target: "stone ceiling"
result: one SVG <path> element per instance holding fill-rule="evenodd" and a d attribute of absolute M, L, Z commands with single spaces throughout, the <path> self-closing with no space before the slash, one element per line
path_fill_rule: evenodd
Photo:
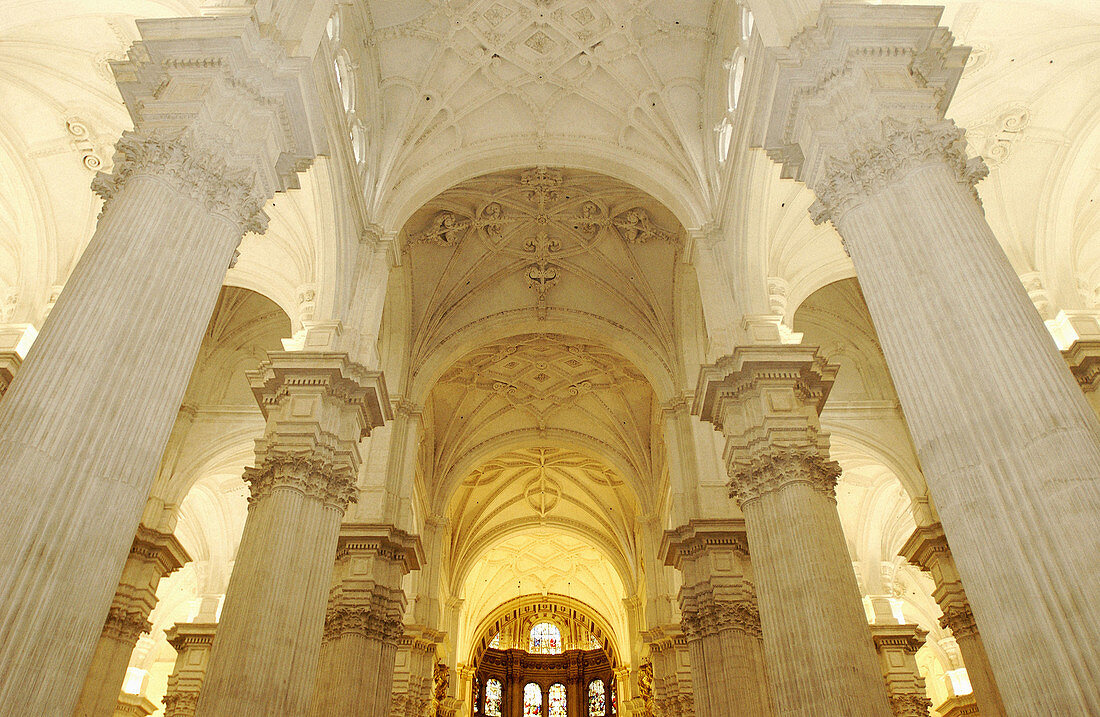
<path fill-rule="evenodd" d="M 364 0 L 370 37 L 363 69 L 376 73 L 387 125 L 379 139 L 383 148 L 376 187 L 385 192 L 425 171 L 443 172 L 447 157 L 459 159 L 514 146 L 525 152 L 578 148 L 631 160 L 696 189 L 704 187 L 703 77 L 710 56 L 712 0 L 657 2 L 650 0 Z"/>
<path fill-rule="evenodd" d="M 477 337 L 516 333 L 518 327 L 541 332 L 560 330 L 601 337 L 612 345 L 629 346 L 647 376 L 669 378 L 676 357 L 674 314 L 674 265 L 680 255 L 684 232 L 670 212 L 653 198 L 617 180 L 586 172 L 537 167 L 499 173 L 468 181 L 439 195 L 411 217 L 400 237 L 405 268 L 411 282 L 412 382 L 422 386 L 446 366 L 431 361 L 450 360 L 457 347 L 480 343 Z"/>
<path fill-rule="evenodd" d="M 588 483 L 617 489 L 614 503 L 635 502 L 648 507 L 656 500 L 660 469 L 650 442 L 661 438 L 654 426 L 655 402 L 652 389 L 638 371 L 617 353 L 599 345 L 558 335 L 526 334 L 482 346 L 453 364 L 437 382 L 424 413 L 430 457 L 422 458 L 432 464 L 420 468 L 431 480 L 427 489 L 440 512 L 458 495 L 476 486 L 489 485 L 502 468 L 500 454 L 517 449 L 534 450 L 544 458 L 561 448 L 569 447 L 571 457 L 563 463 L 553 463 L 552 471 L 567 466 L 583 466 Z M 464 493 L 459 505 L 468 505 L 471 498 Z M 613 532 L 627 529 L 620 524 Z M 626 517 L 621 510 L 617 521 Z"/>

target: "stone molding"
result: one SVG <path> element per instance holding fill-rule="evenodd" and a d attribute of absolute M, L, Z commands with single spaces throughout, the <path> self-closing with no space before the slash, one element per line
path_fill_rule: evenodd
<path fill-rule="evenodd" d="M 166 162 L 172 173 L 194 183 L 196 173 L 224 178 L 236 199 L 246 199 L 246 206 L 230 209 L 245 230 L 259 230 L 267 223 L 259 205 L 275 193 L 299 186 L 296 173 L 306 170 L 316 155 L 327 150 L 322 112 L 310 58 L 289 58 L 278 43 L 264 36 L 253 19 L 245 15 L 141 20 L 136 23 L 141 37 L 129 50 L 126 59 L 110 63 L 137 132 L 126 135 L 119 144 L 120 160 L 113 179 L 100 175 L 97 182 L 110 197 L 131 176 Z M 198 182 L 202 197 L 218 207 L 225 205 L 204 189 L 211 186 L 205 178 Z"/>
<path fill-rule="evenodd" d="M 250 505 L 281 489 L 294 490 L 343 511 L 358 498 L 359 441 L 375 428 L 393 417 L 382 374 L 352 362 L 346 354 L 333 352 L 279 351 L 268 353 L 268 359 L 257 370 L 246 372 L 254 394 L 267 421 L 264 437 L 256 443 L 256 466 L 245 468 L 244 479 L 251 487 Z"/>
<path fill-rule="evenodd" d="M 1071 346 L 1062 352 L 1065 359 L 1078 384 L 1086 394 L 1096 392 L 1100 385 L 1100 340 L 1090 339 L 1079 339 Z"/>
<path fill-rule="evenodd" d="M 141 634 L 153 628 L 148 619 L 157 603 L 155 591 L 159 581 L 181 567 L 191 559 L 174 534 L 158 531 L 140 523 L 103 628 L 103 637 L 134 646 Z"/>
<path fill-rule="evenodd" d="M 941 524 L 935 523 L 918 527 L 899 551 L 900 555 L 919 568 L 931 574 L 936 586 L 933 596 L 943 613 L 939 622 L 942 627 L 949 629 L 957 640 L 978 634 L 976 623 Z"/>
<path fill-rule="evenodd" d="M 98 173 L 92 184 L 93 191 L 103 199 L 106 207 L 133 176 L 152 176 L 168 184 L 180 194 L 198 202 L 209 212 L 226 218 L 239 226 L 242 234 L 247 232 L 264 233 L 269 221 L 264 209 L 268 197 L 256 189 L 255 173 L 251 169 L 231 166 L 216 147 L 203 147 L 187 136 L 169 137 L 143 134 L 127 130 L 116 145 L 112 174 Z"/>
<path fill-rule="evenodd" d="M 815 446 L 773 446 L 760 446 L 747 457 L 735 459 L 729 466 L 730 481 L 730 495 L 741 507 L 769 493 L 775 492 L 794 484 L 807 484 L 835 503 L 835 488 L 841 472 L 839 463 L 830 459 Z"/>
<path fill-rule="evenodd" d="M 784 167 L 784 175 L 805 181 L 819 198 L 810 210 L 815 222 L 835 219 L 870 195 L 923 164 L 942 162 L 952 169 L 959 181 L 970 188 L 989 172 L 981 158 L 967 158 L 964 133 L 944 116 L 970 51 L 968 47 L 956 47 L 949 29 L 938 26 L 943 8 L 825 4 L 814 26 L 803 30 L 787 48 L 769 49 L 755 73 L 765 98 L 753 123 L 753 141 Z"/>
<path fill-rule="evenodd" d="M 283 453 L 274 451 L 268 453 L 258 467 L 246 467 L 242 478 L 249 484 L 251 494 L 249 500 L 250 504 L 260 501 L 280 489 L 291 489 L 344 511 L 350 503 L 358 501 L 356 476 L 348 465 L 337 466 L 330 456 Z"/>

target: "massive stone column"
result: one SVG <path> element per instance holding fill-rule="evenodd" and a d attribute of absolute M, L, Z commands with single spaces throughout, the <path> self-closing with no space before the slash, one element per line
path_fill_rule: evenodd
<path fill-rule="evenodd" d="M 168 680 L 167 690 L 164 699 L 164 717 L 193 717 L 204 680 L 217 625 L 212 619 L 212 615 L 205 616 L 200 612 L 196 622 L 186 623 L 178 623 L 165 633 L 169 644 L 178 652 L 173 671 Z"/>
<path fill-rule="evenodd" d="M 218 717 L 304 716 L 310 707 L 342 517 L 349 502 L 356 499 L 360 440 L 391 415 L 382 376 L 351 362 L 344 353 L 304 352 L 271 352 L 261 368 L 248 376 L 268 423 L 256 446 L 256 466 L 244 471 L 251 490 L 248 514 L 235 562 L 196 715 Z"/>
<path fill-rule="evenodd" d="M 179 568 L 190 559 L 174 535 L 157 531 L 140 524 L 102 632 L 94 651 L 90 667 L 74 713 L 74 717 L 110 717 L 114 714 L 132 653 L 140 635 L 150 629 L 149 617 L 157 602 L 156 590 L 161 579 Z"/>
<path fill-rule="evenodd" d="M 93 187 L 106 200 L 94 234 L 0 405 L 0 634 L 0 705 L 17 705 L 27 714 L 71 715 L 79 692 L 221 285 L 243 232 L 264 228 L 263 206 L 274 193 L 294 184 L 295 171 L 306 167 L 319 148 L 309 62 L 289 58 L 263 40 L 247 19 L 195 18 L 138 22 L 142 38 L 125 61 L 112 65 L 136 128 L 119 141 L 112 175 L 99 175 Z"/>
<path fill-rule="evenodd" d="M 940 622 L 942 626 L 951 630 L 960 651 L 979 707 L 983 717 L 1003 717 L 1007 714 L 965 591 L 941 525 L 934 523 L 918 527 L 899 553 L 908 561 L 931 574 L 936 586 L 933 596 L 943 613 Z"/>
<path fill-rule="evenodd" d="M 967 55 L 938 24 L 941 8 L 833 4 L 823 7 L 817 26 L 796 37 L 789 48 L 769 53 L 753 80 L 768 99 L 757 124 L 757 142 L 784 166 L 785 174 L 804 180 L 819 198 L 812 209 L 816 220 L 833 222 L 853 261 L 927 479 L 1009 714 L 1100 714 L 1100 600 L 1100 573 L 1094 562 L 1100 550 L 1100 426 L 985 219 L 973 185 L 986 171 L 980 159 L 967 159 L 964 133 L 944 116 Z"/>
<path fill-rule="evenodd" d="M 885 717 L 892 714 L 836 506 L 834 489 L 841 468 L 828 458 L 829 436 L 820 428 L 819 415 L 838 371 L 809 346 L 753 346 L 741 348 L 701 371 L 694 410 L 725 433 L 724 455 L 731 481 L 731 495 L 739 502 L 744 516 L 758 601 L 773 704 L 780 715 Z"/>
<path fill-rule="evenodd" d="M 341 528 L 336 557 L 335 575 L 326 613 L 317 684 L 310 713 L 316 717 L 335 715 L 389 715 L 395 660 L 399 640 L 403 633 L 406 598 L 402 589 L 402 577 L 423 564 L 423 552 L 418 539 L 390 526 L 346 524 Z"/>
<path fill-rule="evenodd" d="M 871 625 L 872 637 L 879 655 L 889 697 L 895 717 L 928 717 L 932 704 L 929 698 L 915 658 L 917 652 L 923 645 L 927 632 L 913 624 L 884 624 Z"/>
<path fill-rule="evenodd" d="M 680 570 L 684 579 L 679 596 L 683 630 L 690 654 L 692 682 L 696 717 L 724 717 L 729 714 L 744 717 L 769 717 L 774 714 L 766 676 L 760 622 L 743 524 L 734 524 L 730 521 L 693 521 L 688 525 L 666 533 L 660 554 L 665 564 Z"/>

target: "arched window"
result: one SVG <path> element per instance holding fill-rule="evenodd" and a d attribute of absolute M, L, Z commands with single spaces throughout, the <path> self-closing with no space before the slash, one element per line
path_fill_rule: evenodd
<path fill-rule="evenodd" d="M 352 110 L 353 90 L 353 81 L 347 59 L 342 53 L 333 61 L 335 75 L 343 106 L 346 112 Z"/>
<path fill-rule="evenodd" d="M 733 112 L 738 106 L 742 86 L 746 67 L 746 58 L 738 49 L 729 66 L 728 94 L 727 103 L 728 111 Z"/>
<path fill-rule="evenodd" d="M 498 680 L 494 679 L 490 679 L 486 681 L 485 691 L 484 714 L 488 717 L 502 717 L 502 683 Z"/>
<path fill-rule="evenodd" d="M 610 713 L 613 717 L 617 715 L 617 687 L 615 682 L 613 679 L 610 684 Z"/>
<path fill-rule="evenodd" d="M 535 625 L 531 630 L 528 651 L 533 654 L 560 654 L 562 650 L 562 639 L 560 629 L 552 623 L 544 622 Z"/>
<path fill-rule="evenodd" d="M 746 40 L 750 39 L 754 26 L 754 15 L 748 7 L 742 7 L 741 20 L 741 27 L 742 39 Z"/>
<path fill-rule="evenodd" d="M 558 683 L 551 686 L 548 693 L 548 711 L 549 717 L 567 717 L 567 692 L 564 684 Z"/>
<path fill-rule="evenodd" d="M 524 709 L 523 713 L 524 717 L 539 717 L 541 714 L 542 700 L 542 694 L 541 687 L 536 683 L 528 683 L 524 688 Z"/>
<path fill-rule="evenodd" d="M 495 637 L 491 640 L 488 646 L 490 648 L 497 649 L 501 649 L 501 633 L 497 633 Z"/>
<path fill-rule="evenodd" d="M 479 715 L 480 683 L 478 679 L 473 680 L 472 693 L 472 702 L 473 704 L 472 711 L 474 715 Z"/>
<path fill-rule="evenodd" d="M 589 682 L 588 693 L 588 717 L 607 717 L 606 705 L 605 683 L 600 679 L 596 679 Z"/>

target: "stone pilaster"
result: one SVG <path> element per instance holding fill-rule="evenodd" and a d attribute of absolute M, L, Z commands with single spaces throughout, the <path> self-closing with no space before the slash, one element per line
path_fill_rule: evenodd
<path fill-rule="evenodd" d="M 256 466 L 244 471 L 251 490 L 249 509 L 196 715 L 254 717 L 276 714 L 291 717 L 306 715 L 312 698 L 341 521 L 349 502 L 358 499 L 359 441 L 391 415 L 382 375 L 350 362 L 345 354 L 317 352 L 271 352 L 262 367 L 248 376 L 267 422 L 264 436 L 256 443 Z"/>
<path fill-rule="evenodd" d="M 97 176 L 93 187 L 105 200 L 95 231 L 0 405 L 0 589 L 0 705 L 18 705 L 27 714 L 67 715 L 73 712 L 130 546 L 227 269 L 244 232 L 264 229 L 264 207 L 273 194 L 295 184 L 295 177 L 324 146 L 310 60 L 288 58 L 281 49 L 264 40 L 250 20 L 240 17 L 171 19 L 138 22 L 141 38 L 124 61 L 111 64 L 136 128 L 118 141 L 113 174 Z"/>
<path fill-rule="evenodd" d="M 743 511 L 756 588 L 771 692 L 776 712 L 785 715 L 857 714 L 869 717 L 887 717 L 891 712 L 835 502 L 834 490 L 841 467 L 828 457 L 829 438 L 820 425 L 819 416 L 838 369 L 825 361 L 812 346 L 756 346 L 742 348 L 701 371 L 694 409 L 703 419 L 714 423 L 726 436 L 724 456 L 731 480 L 729 489 Z"/>
<path fill-rule="evenodd" d="M 773 712 L 766 677 L 760 622 L 743 521 L 693 521 L 689 524 L 665 533 L 660 555 L 665 564 L 680 570 L 684 579 L 679 595 L 683 632 L 688 645 L 696 717 L 721 717 L 725 715 L 770 716 Z"/>
<path fill-rule="evenodd" d="M 900 551 L 900 555 L 916 566 L 930 573 L 936 586 L 933 596 L 943 613 L 939 624 L 951 631 L 960 651 L 978 704 L 984 717 L 1004 717 L 1006 711 L 965 591 L 942 526 L 936 523 L 918 527 Z"/>
<path fill-rule="evenodd" d="M 924 643 L 927 632 L 912 624 L 876 624 L 871 626 L 872 637 L 880 658 L 889 697 L 895 717 L 928 717 L 932 704 L 927 695 L 924 679 L 920 675 L 915 656 Z"/>
<path fill-rule="evenodd" d="M 167 689 L 164 699 L 165 712 L 163 717 L 193 717 L 206 672 L 217 626 L 215 622 L 195 622 L 191 623 L 178 623 L 165 633 L 169 644 L 178 652 L 173 671 L 169 677 Z"/>
<path fill-rule="evenodd" d="M 152 628 L 149 617 L 157 602 L 156 591 L 160 580 L 191 560 L 174 535 L 157 531 L 140 524 L 135 537 L 99 640 L 74 713 L 75 717 L 110 717 L 114 714 L 132 653 L 140 635 Z"/>
<path fill-rule="evenodd" d="M 941 8 L 837 3 L 823 6 L 817 22 L 781 50 L 770 51 L 754 72 L 753 83 L 764 95 L 754 128 L 756 142 L 783 165 L 785 175 L 804 180 L 817 196 L 814 219 L 832 221 L 852 258 L 928 484 L 946 532 L 1009 714 L 1100 714 L 1100 601 L 1079 598 L 1100 593 L 1100 574 L 1094 562 L 1100 545 L 1100 423 L 1068 370 L 1035 307 L 984 217 L 974 186 L 986 171 L 980 159 L 968 159 L 963 131 L 944 117 L 968 54 L 939 23 Z"/>
<path fill-rule="evenodd" d="M 311 713 L 316 717 L 347 714 L 387 715 L 390 710 L 395 659 L 399 641 L 403 633 L 406 598 L 402 589 L 402 577 L 423 564 L 423 552 L 418 539 L 390 526 L 346 524 L 341 528 L 336 556 L 335 573 L 326 616 L 317 683 Z"/>

